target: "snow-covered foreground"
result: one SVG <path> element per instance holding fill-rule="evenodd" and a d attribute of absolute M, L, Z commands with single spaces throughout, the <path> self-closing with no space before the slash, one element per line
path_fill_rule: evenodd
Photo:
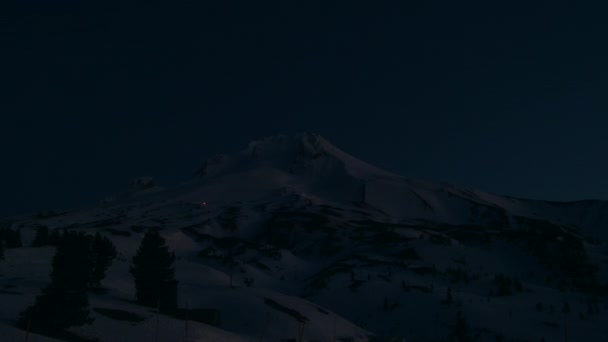
<path fill-rule="evenodd" d="M 223 156 L 207 161 L 194 178 L 175 188 L 157 189 L 148 178 L 131 191 L 91 207 L 41 219 L 34 215 L 4 220 L 6 226 L 21 229 L 24 246 L 30 246 L 36 227 L 63 228 L 102 233 L 111 238 L 120 253 L 102 283 L 108 292 L 89 294 L 94 324 L 70 329 L 80 336 L 107 341 L 151 341 L 158 334 L 159 341 L 275 341 L 301 338 L 305 341 L 367 341 L 379 336 L 403 337 L 409 341 L 440 341 L 459 331 L 457 321 L 459 313 L 468 327 L 464 333 L 481 341 L 564 341 L 605 341 L 608 334 L 608 304 L 603 294 L 607 279 L 608 202 L 596 201 L 561 203 L 508 198 L 450 185 L 408 179 L 375 168 L 339 150 L 318 135 L 305 133 L 294 136 L 277 136 L 256 141 L 234 156 Z M 133 304 L 134 288 L 128 267 L 145 230 L 159 229 L 177 255 L 176 270 L 180 307 L 207 313 L 217 313 L 217 320 L 159 316 L 152 309 Z M 47 284 L 54 247 L 25 247 L 6 250 L 6 259 L 0 262 L 0 334 L 8 340 L 24 340 L 25 332 L 13 327 L 19 314 Z M 30 335 L 30 341 L 52 341 L 45 337 Z"/>

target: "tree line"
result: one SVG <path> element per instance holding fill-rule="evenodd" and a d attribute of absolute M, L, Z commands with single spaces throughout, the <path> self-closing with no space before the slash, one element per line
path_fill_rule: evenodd
<path fill-rule="evenodd" d="M 56 229 L 50 235 L 47 227 L 39 227 L 32 246 L 56 245 L 56 251 L 52 261 L 52 269 L 50 273 L 50 284 L 44 288 L 36 298 L 34 304 L 21 313 L 17 325 L 25 330 L 56 337 L 64 337 L 67 327 L 92 323 L 93 319 L 90 314 L 87 291 L 99 289 L 108 269 L 118 254 L 110 239 L 97 233 L 93 236 L 82 232 L 66 231 L 62 234 Z M 144 236 L 130 266 L 130 272 L 133 277 L 136 293 L 135 302 L 141 305 L 155 307 L 164 312 L 177 309 L 177 283 L 173 266 L 175 255 L 169 249 L 164 238 L 156 231 L 149 231 Z"/>
<path fill-rule="evenodd" d="M 4 260 L 4 249 L 17 248 L 22 246 L 20 230 L 16 229 L 12 229 L 8 227 L 4 226 L 0 228 L 0 260 Z"/>

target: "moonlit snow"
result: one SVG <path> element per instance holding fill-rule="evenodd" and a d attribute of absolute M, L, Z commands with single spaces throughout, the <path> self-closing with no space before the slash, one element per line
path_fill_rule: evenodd
<path fill-rule="evenodd" d="M 563 341 L 566 333 L 568 341 L 605 341 L 608 333 L 606 300 L 599 298 L 599 310 L 588 310 L 593 296 L 575 287 L 577 273 L 567 272 L 557 253 L 563 241 L 575 241 L 586 257 L 579 262 L 598 265 L 597 279 L 600 284 L 607 284 L 605 242 L 608 238 L 608 201 L 586 201 L 563 203 L 504 197 L 463 187 L 407 178 L 377 168 L 347 154 L 317 134 L 303 133 L 291 136 L 281 135 L 255 141 L 235 155 L 217 157 L 204 162 L 194 177 L 175 187 L 158 186 L 151 177 L 140 178 L 122 194 L 115 194 L 95 205 L 40 220 L 32 215 L 1 220 L 5 225 L 21 229 L 24 248 L 6 249 L 6 259 L 0 262 L 0 335 L 8 341 L 24 340 L 25 332 L 14 327 L 16 319 L 48 283 L 54 247 L 30 248 L 37 226 L 100 232 L 112 239 L 119 253 L 102 284 L 108 293 L 89 293 L 90 308 L 120 309 L 141 316 L 140 323 L 111 318 L 92 310 L 93 324 L 69 329 L 79 335 L 104 341 L 152 341 L 155 337 L 155 309 L 134 305 L 134 284 L 127 268 L 146 229 L 159 229 L 175 253 L 180 308 L 219 310 L 221 319 L 218 326 L 197 322 L 182 320 L 163 315 L 159 317 L 159 341 L 275 341 L 301 338 L 307 341 L 369 341 L 373 336 L 402 337 L 409 341 L 444 341 L 454 332 L 459 311 L 467 322 L 469 335 L 481 341 Z M 500 286 L 501 275 L 520 283 L 521 289 L 511 283 L 508 294 Z M 54 340 L 31 334 L 30 341 L 50 341 Z M 225 262 L 228 256 L 238 263 L 233 268 Z M 453 300 L 447 300 L 448 287 Z"/>

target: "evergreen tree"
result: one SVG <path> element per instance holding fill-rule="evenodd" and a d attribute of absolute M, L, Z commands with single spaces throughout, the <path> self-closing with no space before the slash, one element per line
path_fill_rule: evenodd
<path fill-rule="evenodd" d="M 37 297 L 34 305 L 26 309 L 21 315 L 19 325 L 23 328 L 29 327 L 32 331 L 56 336 L 70 326 L 81 325 L 92 321 L 89 315 L 89 305 L 86 291 L 88 282 L 90 278 L 91 261 L 90 256 L 90 238 L 81 233 L 71 233 L 66 235 L 58 245 L 57 250 L 52 262 L 51 284 L 42 290 L 42 294 Z"/>
<path fill-rule="evenodd" d="M 49 243 L 53 245 L 57 245 L 60 242 L 61 238 L 60 230 L 58 229 L 53 229 L 52 233 L 50 235 L 49 239 Z"/>
<path fill-rule="evenodd" d="M 0 238 L 0 260 L 4 260 L 4 243 Z"/>
<path fill-rule="evenodd" d="M 22 245 L 21 236 L 21 230 L 19 229 L 15 229 L 12 238 L 12 248 L 18 248 L 24 246 Z"/>
<path fill-rule="evenodd" d="M 512 282 L 510 278 L 502 274 L 500 274 L 495 277 L 495 281 L 498 285 L 498 289 L 497 294 L 499 296 L 508 296 L 512 294 Z"/>
<path fill-rule="evenodd" d="M 170 252 L 163 237 L 156 231 L 149 231 L 145 235 L 133 259 L 133 263 L 130 268 L 130 273 L 135 277 L 136 298 L 137 302 L 143 305 L 150 306 L 158 306 L 162 309 L 172 309 L 177 308 L 177 282 L 175 279 L 175 272 L 172 266 L 175 259 L 174 253 Z"/>
<path fill-rule="evenodd" d="M 454 341 L 463 342 L 472 341 L 470 334 L 470 328 L 468 323 L 464 317 L 463 318 L 462 312 L 458 311 L 456 321 L 452 327 L 450 337 L 450 341 Z"/>
<path fill-rule="evenodd" d="M 539 301 L 536 305 L 536 309 L 540 312 L 542 312 L 544 308 L 543 304 L 540 302 Z"/>
<path fill-rule="evenodd" d="M 16 229 L 4 228 L 2 231 L 2 238 L 6 243 L 5 247 L 8 249 L 11 248 L 17 248 L 22 246 L 21 239 L 20 230 Z"/>
<path fill-rule="evenodd" d="M 451 287 L 448 287 L 447 290 L 446 302 L 449 304 L 451 304 L 453 302 L 453 298 L 452 294 Z"/>
<path fill-rule="evenodd" d="M 115 247 L 107 237 L 100 236 L 102 234 L 96 233 L 92 243 L 91 252 L 93 263 L 93 268 L 91 273 L 90 284 L 91 286 L 100 287 L 101 280 L 105 278 L 105 274 L 117 254 Z"/>
<path fill-rule="evenodd" d="M 571 312 L 571 310 L 570 306 L 568 302 L 564 302 L 563 306 L 562 311 L 564 314 L 567 314 Z"/>
<path fill-rule="evenodd" d="M 513 286 L 515 290 L 519 292 L 523 292 L 523 287 L 519 278 L 514 278 L 513 281 Z"/>
<path fill-rule="evenodd" d="M 41 226 L 36 230 L 36 234 L 33 242 L 32 243 L 32 247 L 39 247 L 48 245 L 50 242 L 49 230 L 47 226 Z"/>

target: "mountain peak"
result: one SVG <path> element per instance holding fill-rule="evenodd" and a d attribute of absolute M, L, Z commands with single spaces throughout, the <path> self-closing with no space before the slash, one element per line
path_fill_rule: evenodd
<path fill-rule="evenodd" d="M 329 144 L 319 134 L 308 132 L 302 132 L 294 135 L 287 135 L 283 134 L 271 136 L 250 142 L 245 151 L 255 157 L 261 158 L 266 157 L 275 157 L 278 155 L 287 154 L 308 154 L 312 156 L 322 152 L 323 145 Z"/>
<path fill-rule="evenodd" d="M 230 173 L 263 166 L 268 166 L 292 173 L 305 170 L 311 171 L 321 177 L 331 170 L 338 168 L 358 179 L 381 178 L 401 178 L 400 176 L 393 174 L 366 163 L 352 156 L 341 150 L 319 134 L 311 132 L 301 132 L 291 135 L 281 134 L 267 137 L 250 142 L 247 147 L 233 156 L 220 156 L 207 160 L 196 174 L 202 176 L 219 175 L 223 173 Z"/>

